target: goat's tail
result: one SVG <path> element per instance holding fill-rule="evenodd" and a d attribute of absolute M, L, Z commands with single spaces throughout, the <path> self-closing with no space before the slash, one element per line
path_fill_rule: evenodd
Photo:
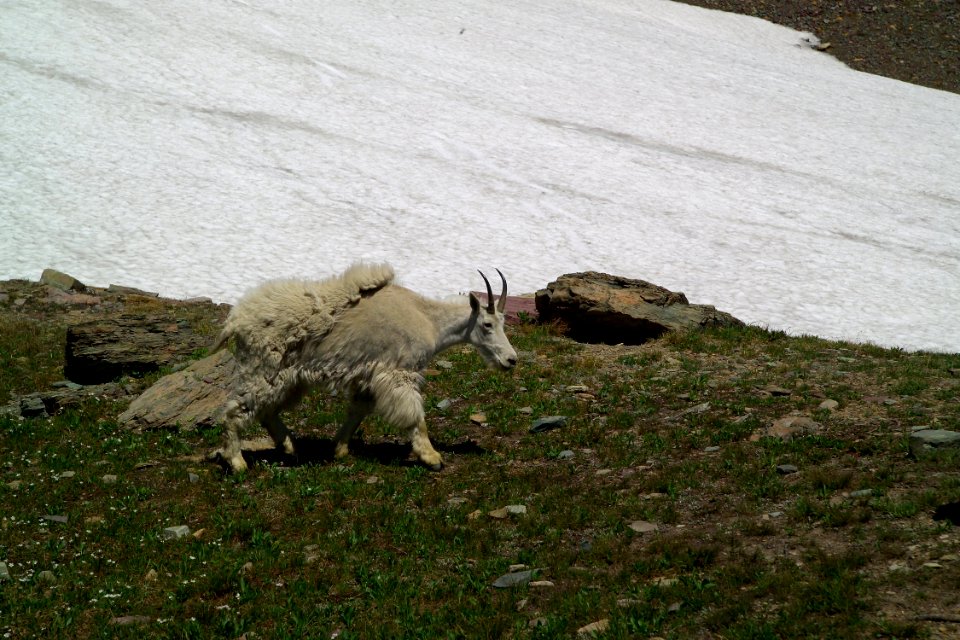
<path fill-rule="evenodd" d="M 233 335 L 233 332 L 229 326 L 225 325 L 218 336 L 216 340 L 209 349 L 208 355 L 212 355 L 223 349 Z"/>

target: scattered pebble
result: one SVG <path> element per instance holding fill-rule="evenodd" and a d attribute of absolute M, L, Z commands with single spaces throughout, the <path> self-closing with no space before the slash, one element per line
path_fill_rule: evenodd
<path fill-rule="evenodd" d="M 533 408 L 529 406 L 525 406 L 518 409 L 518 413 L 525 415 L 532 415 L 533 413 Z"/>
<path fill-rule="evenodd" d="M 191 533 L 189 527 L 185 525 L 181 525 L 164 528 L 161 536 L 163 540 L 172 540 L 182 538 L 187 536 Z"/>
<path fill-rule="evenodd" d="M 45 570 L 39 572 L 36 577 L 37 581 L 43 583 L 51 584 L 56 582 L 56 578 L 53 572 L 49 570 Z"/>
<path fill-rule="evenodd" d="M 516 586 L 528 584 L 533 578 L 535 570 L 523 570 L 505 574 L 497 578 L 492 585 L 496 588 L 511 588 Z"/>
<path fill-rule="evenodd" d="M 0 562 L 0 582 L 7 581 L 11 580 L 11 575 L 8 567 L 5 562 Z"/>
<path fill-rule="evenodd" d="M 704 452 L 708 453 L 712 453 L 720 451 L 721 448 L 718 446 L 709 446 L 704 449 Z"/>
<path fill-rule="evenodd" d="M 448 398 L 439 401 L 436 405 L 437 409 L 444 411 L 448 409 L 452 406 L 452 401 Z"/>
<path fill-rule="evenodd" d="M 798 473 L 798 467 L 794 465 L 790 464 L 782 464 L 776 466 L 776 472 L 781 475 L 789 475 L 793 474 Z"/>
<path fill-rule="evenodd" d="M 820 403 L 819 408 L 825 410 L 831 411 L 835 410 L 839 407 L 839 403 L 835 400 L 831 399 L 827 399 Z"/>
<path fill-rule="evenodd" d="M 42 519 L 47 521 L 56 523 L 61 524 L 66 524 L 68 521 L 68 516 L 62 515 L 43 515 Z"/>
<path fill-rule="evenodd" d="M 541 580 L 537 581 L 532 581 L 528 584 L 532 588 L 551 588 L 555 586 L 554 582 L 547 580 Z"/>
<path fill-rule="evenodd" d="M 530 433 L 538 433 L 566 426 L 567 422 L 567 416 L 546 416 L 534 421 L 530 429 Z"/>
<path fill-rule="evenodd" d="M 108 474 L 101 478 L 103 484 L 110 485 L 118 483 L 118 475 Z"/>
<path fill-rule="evenodd" d="M 867 497 L 873 494 L 873 489 L 861 489 L 863 490 L 858 490 L 850 492 L 849 497 L 854 498 Z"/>
<path fill-rule="evenodd" d="M 487 416 L 483 413 L 475 413 L 470 415 L 470 421 L 478 425 L 484 425 L 487 421 Z"/>
<path fill-rule="evenodd" d="M 199 475 L 195 473 L 190 472 L 189 474 L 188 472 L 188 481 L 193 484 L 198 483 L 200 479 Z"/>
<path fill-rule="evenodd" d="M 585 636 L 592 635 L 604 632 L 609 628 L 609 619 L 602 619 L 584 626 L 577 630 L 577 634 L 580 636 Z"/>
<path fill-rule="evenodd" d="M 645 521 L 634 521 L 627 526 L 636 532 L 641 533 L 655 532 L 659 530 L 659 525 Z"/>
<path fill-rule="evenodd" d="M 557 459 L 562 460 L 566 460 L 574 458 L 575 454 L 572 450 L 563 450 L 557 455 Z"/>

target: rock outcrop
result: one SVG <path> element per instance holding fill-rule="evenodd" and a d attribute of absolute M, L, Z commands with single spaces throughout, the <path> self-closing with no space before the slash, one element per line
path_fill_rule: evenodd
<path fill-rule="evenodd" d="M 69 380 L 82 384 L 99 384 L 113 380 L 122 375 L 140 376 L 183 361 L 198 350 L 209 346 L 213 339 L 208 335 L 197 335 L 186 320 L 178 319 L 174 313 L 161 311 L 149 314 L 128 314 L 98 319 L 70 326 L 67 330 L 64 373 Z"/>
<path fill-rule="evenodd" d="M 135 429 L 192 429 L 198 427 L 212 426 L 220 420 L 236 373 L 236 362 L 229 350 L 225 350 L 195 362 L 185 369 L 162 378 L 132 402 L 127 410 L 118 417 L 118 422 L 123 426 Z"/>
<path fill-rule="evenodd" d="M 691 305 L 684 295 L 644 281 L 596 272 L 565 274 L 536 293 L 536 307 L 541 321 L 558 320 L 568 327 L 570 337 L 583 342 L 617 344 L 640 344 L 670 331 L 696 330 L 708 327 L 743 325 L 740 320 L 709 305 Z"/>

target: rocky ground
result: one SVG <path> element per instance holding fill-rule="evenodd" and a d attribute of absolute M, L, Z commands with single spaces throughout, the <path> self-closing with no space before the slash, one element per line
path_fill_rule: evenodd
<path fill-rule="evenodd" d="M 960 3 L 955 0 L 910 0 L 899 2 L 857 0 L 683 0 L 688 4 L 757 17 L 799 30 L 812 32 L 828 47 L 825 51 L 854 69 L 954 93 L 960 92 Z"/>

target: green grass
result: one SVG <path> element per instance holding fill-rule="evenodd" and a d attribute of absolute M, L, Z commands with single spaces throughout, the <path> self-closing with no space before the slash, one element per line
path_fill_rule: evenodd
<path fill-rule="evenodd" d="M 346 460 L 276 458 L 230 478 L 202 458 L 220 437 L 217 431 L 130 433 L 115 422 L 125 403 L 93 399 L 49 419 L 0 419 L 0 560 L 8 564 L 12 579 L 0 584 L 0 636 L 15 638 L 330 638 L 570 638 L 586 623 L 609 620 L 603 638 L 797 638 L 930 637 L 932 626 L 900 612 L 955 613 L 960 605 L 956 526 L 930 520 L 935 506 L 960 499 L 960 471 L 952 454 L 912 459 L 906 441 L 911 425 L 957 425 L 957 356 L 907 353 L 744 328 L 668 337 L 636 348 L 573 344 L 549 327 L 522 325 L 509 330 L 523 361 L 513 374 L 488 371 L 469 348 L 444 354 L 454 367 L 429 377 L 425 392 L 430 431 L 448 466 L 438 474 L 413 464 L 399 434 L 377 419 L 364 426 L 364 446 Z M 33 392 L 62 377 L 63 324 L 0 312 L 0 396 Z M 287 419 L 300 439 L 329 440 L 344 408 L 315 393 Z M 822 433 L 788 442 L 750 436 L 791 411 L 808 414 L 823 425 Z M 494 589 L 493 581 L 520 562 L 553 585 Z M 567 415 L 567 427 L 529 434 L 531 421 L 545 415 Z M 524 504 L 527 514 L 498 520 L 487 513 L 508 504 Z M 186 524 L 194 535 L 164 541 L 163 529 Z M 657 523 L 659 531 L 639 534 L 628 525 L 639 520 Z M 841 402 L 836 412 L 817 409 L 825 397 Z M 122 616 L 145 616 L 142 623 L 113 625 Z M 797 465 L 799 474 L 780 476 L 776 466 Z M 488 416 L 485 426 L 470 423 L 476 411 Z M 446 397 L 454 402 L 445 412 L 434 407 Z M 771 395 L 769 387 L 790 389 L 790 395 Z M 66 515 L 66 524 L 43 518 Z"/>

